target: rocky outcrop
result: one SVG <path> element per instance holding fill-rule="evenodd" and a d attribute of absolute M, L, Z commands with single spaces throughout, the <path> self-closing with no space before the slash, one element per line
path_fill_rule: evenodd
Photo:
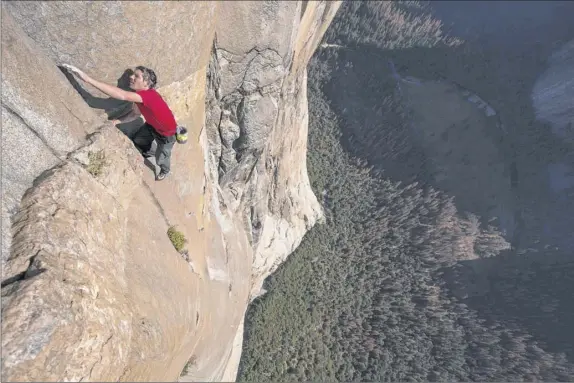
<path fill-rule="evenodd" d="M 309 186 L 305 162 L 307 130 L 306 64 L 339 6 L 339 2 L 120 2 L 2 2 L 2 181 L 4 186 L 2 240 L 2 380 L 174 381 L 186 363 L 188 372 L 181 380 L 231 380 L 236 374 L 244 315 L 249 299 L 258 294 L 264 278 L 298 245 L 305 232 L 321 217 L 321 209 Z M 128 66 L 146 65 L 154 68 L 160 80 L 160 91 L 190 133 L 189 143 L 175 147 L 172 178 L 157 184 L 128 139 L 106 121 L 103 114 L 88 107 L 56 65 L 68 62 L 112 84 Z M 173 224 L 187 236 L 187 257 L 176 252 L 165 233 Z"/>

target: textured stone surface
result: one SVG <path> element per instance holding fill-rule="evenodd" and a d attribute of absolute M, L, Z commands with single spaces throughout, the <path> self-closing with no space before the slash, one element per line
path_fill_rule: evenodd
<path fill-rule="evenodd" d="M 229 33 L 230 25 L 219 20 L 217 26 L 217 40 L 208 72 L 207 111 L 206 127 L 209 140 L 211 160 L 210 165 L 211 172 L 216 174 L 232 209 L 242 216 L 254 250 L 252 285 L 252 297 L 257 296 L 264 280 L 299 244 L 304 234 L 323 215 L 320 206 L 310 187 L 306 168 L 307 110 L 306 87 L 306 65 L 340 4 L 336 2 L 309 2 L 301 18 L 301 2 L 279 2 L 262 6 L 253 1 L 234 14 L 234 35 Z M 292 26 L 292 32 L 279 38 L 269 30 L 280 25 Z M 246 14 L 262 15 L 271 20 L 253 24 L 245 22 Z M 237 8 L 239 3 L 228 2 L 225 7 Z"/>
<path fill-rule="evenodd" d="M 123 151 L 134 150 L 125 141 L 114 153 L 106 151 L 106 159 L 110 162 L 99 179 L 93 177 L 79 164 L 70 161 L 52 170 L 48 176 L 26 194 L 22 201 L 22 207 L 15 219 L 14 247 L 4 271 L 4 278 L 16 278 L 22 273 L 26 273 L 3 290 L 2 350 L 2 380 L 59 380 L 63 377 L 74 380 L 104 377 L 104 370 L 117 373 L 125 364 L 132 335 L 133 306 L 126 296 L 127 284 L 125 272 L 128 244 L 127 216 L 117 196 L 125 193 L 128 197 L 139 185 L 139 177 L 125 159 Z M 89 150 L 98 151 L 104 144 L 101 136 Z M 119 170 L 118 175 L 123 175 L 120 182 L 115 174 Z M 115 139 L 120 139 L 118 132 L 114 130 Z M 107 186 L 98 180 L 106 180 Z"/>
<path fill-rule="evenodd" d="M 82 144 L 87 133 L 93 132 L 95 115 L 78 94 L 69 86 L 65 77 L 52 61 L 45 57 L 35 45 L 33 41 L 26 36 L 12 18 L 9 12 L 2 12 L 2 102 L 6 108 L 19 116 L 34 133 L 44 141 L 49 147 L 60 155 L 64 155 L 78 147 Z M 11 3 L 2 3 L 3 10 Z"/>
<path fill-rule="evenodd" d="M 273 51 L 284 60 L 285 66 L 289 61 L 290 55 L 298 28 L 301 11 L 301 1 L 284 2 L 268 1 L 261 2 L 257 1 L 244 1 L 240 2 L 222 2 L 218 13 L 217 26 L 217 46 L 237 55 L 245 55 L 255 50 L 261 52 L 267 49 Z"/>
<path fill-rule="evenodd" d="M 32 186 L 32 182 L 45 170 L 55 165 L 65 157 L 67 153 L 82 145 L 87 134 L 92 132 L 97 125 L 97 116 L 83 101 L 81 97 L 70 87 L 64 76 L 53 63 L 41 53 L 32 40 L 25 35 L 6 10 L 6 3 L 2 3 L 2 145 L 2 182 L 3 192 L 2 215 L 2 266 L 9 253 L 11 236 L 9 228 L 11 217 L 18 208 L 19 202 L 25 190 Z"/>
<path fill-rule="evenodd" d="M 113 83 L 125 69 L 140 65 L 152 67 L 158 76 L 160 87 L 185 79 L 200 66 L 202 47 L 209 46 L 211 42 L 202 39 L 215 17 L 217 2 L 198 1 L 194 2 L 154 2 L 79 1 L 72 3 L 65 1 L 44 2 L 26 1 L 6 2 L 7 7 L 24 30 L 44 51 L 56 63 L 69 63 L 85 70 L 96 78 Z"/>
<path fill-rule="evenodd" d="M 194 361 L 182 381 L 233 380 L 241 352 L 243 318 L 249 299 L 259 293 L 262 280 L 284 260 L 322 213 L 310 188 L 305 164 L 307 123 L 305 66 L 340 3 L 309 2 L 301 16 L 302 2 L 263 2 L 130 2 L 3 2 L 2 46 L 3 82 L 9 90 L 3 98 L 3 153 L 3 182 L 13 182 L 12 200 L 3 197 L 2 213 L 13 221 L 3 221 L 2 234 L 15 239 L 3 248 L 7 259 L 3 269 L 2 308 L 2 380 L 175 381 L 188 360 Z M 126 137 L 90 110 L 55 65 L 63 60 L 79 67 L 99 79 L 113 84 L 126 67 L 142 64 L 157 69 L 161 93 L 190 133 L 188 144 L 174 147 L 171 178 L 158 183 Z M 176 253 L 165 232 L 173 224 L 187 237 L 186 256 Z M 87 172 L 91 153 L 105 153 L 102 174 L 95 176 Z M 18 155 L 20 149 L 35 153 L 30 159 Z M 28 37 L 9 17 L 11 12 Z"/>
<path fill-rule="evenodd" d="M 221 233 L 217 223 L 206 217 L 204 236 L 195 235 L 178 216 L 178 203 L 169 200 L 173 189 L 164 190 L 150 185 L 153 180 L 130 142 L 115 128 L 107 126 L 93 136 L 91 143 L 70 154 L 69 160 L 51 170 L 22 200 L 22 207 L 15 218 L 15 245 L 4 271 L 5 286 L 2 290 L 2 380 L 141 381 L 174 381 L 191 353 L 196 353 L 203 364 L 200 371 L 207 380 L 220 380 L 232 349 L 234 337 L 246 306 L 249 281 L 248 245 L 238 232 Z M 189 238 L 191 257 L 200 269 L 195 272 L 175 250 L 166 235 L 169 224 L 176 224 Z M 88 153 L 105 153 L 105 163 L 99 176 L 93 176 L 85 168 L 90 163 Z M 207 271 L 203 272 L 197 253 L 209 253 Z M 233 244 L 236 257 L 229 259 L 224 243 Z M 232 219 L 223 211 L 221 219 Z"/>

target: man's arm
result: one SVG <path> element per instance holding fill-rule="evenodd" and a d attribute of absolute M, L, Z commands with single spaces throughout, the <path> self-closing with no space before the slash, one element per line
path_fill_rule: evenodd
<path fill-rule="evenodd" d="M 89 76 L 82 71 L 75 67 L 67 64 L 62 65 L 65 67 L 85 82 L 90 84 L 111 97 L 115 99 L 126 101 L 142 103 L 142 99 L 140 95 L 134 92 L 125 91 L 115 86 L 104 83 L 94 79 Z"/>
<path fill-rule="evenodd" d="M 113 98 L 120 100 L 133 102 L 137 102 L 141 103 L 142 99 L 140 95 L 134 92 L 125 91 L 115 86 L 101 82 L 90 77 L 86 75 L 85 82 L 95 87 L 108 95 Z"/>

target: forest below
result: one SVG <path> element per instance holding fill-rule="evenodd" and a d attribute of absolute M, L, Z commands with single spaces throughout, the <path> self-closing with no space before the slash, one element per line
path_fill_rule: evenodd
<path fill-rule="evenodd" d="M 541 71 L 546 50 L 524 57 L 524 46 L 512 51 L 472 45 L 457 36 L 450 37 L 425 4 L 414 1 L 397 2 L 344 2 L 325 36 L 326 45 L 311 59 L 308 70 L 309 128 L 307 164 L 311 183 L 325 210 L 326 222 L 313 227 L 293 254 L 265 283 L 266 294 L 252 302 L 246 316 L 243 352 L 237 381 L 570 381 L 574 379 L 574 334 L 568 329 L 574 318 L 571 302 L 574 268 L 571 251 L 539 241 L 540 213 L 549 198 L 540 184 L 539 171 L 549 161 L 569 149 L 535 120 L 528 92 L 534 77 Z M 498 218 L 491 216 L 492 201 L 483 195 L 489 184 L 474 191 L 463 188 L 464 179 L 441 182 L 431 175 L 435 160 L 412 126 L 413 113 L 397 78 L 402 73 L 422 79 L 451 81 L 481 94 L 493 104 L 506 130 L 483 131 L 501 173 L 496 182 L 491 168 L 480 165 L 472 170 L 485 173 L 478 183 L 508 182 L 507 204 L 512 208 L 512 228 L 503 226 Z M 479 148 L 475 157 L 462 154 L 469 165 L 487 149 Z M 495 191 L 507 186 L 495 184 L 493 200 L 501 201 L 503 194 Z M 498 66 L 503 50 L 507 64 Z"/>

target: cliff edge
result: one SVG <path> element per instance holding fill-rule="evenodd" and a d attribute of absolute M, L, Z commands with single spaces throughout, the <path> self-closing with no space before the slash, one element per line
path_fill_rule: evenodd
<path fill-rule="evenodd" d="M 341 3 L 337 2 L 284 2 L 2 2 L 2 381 L 153 381 L 234 380 L 240 355 L 243 319 L 249 301 L 260 293 L 263 280 L 297 247 L 306 231 L 322 218 L 322 210 L 310 187 L 305 163 L 307 131 L 306 65 Z M 103 111 L 90 108 L 56 65 L 66 62 L 79 67 L 94 77 L 113 84 L 126 68 L 145 65 L 155 69 L 159 79 L 159 90 L 172 108 L 179 123 L 188 127 L 190 139 L 186 145 L 176 145 L 172 159 L 172 176 L 158 184 L 129 139 L 107 121 Z M 173 225 L 187 237 L 187 257 L 177 252 L 166 234 Z M 105 98 L 92 89 L 86 89 L 98 97 Z"/>

